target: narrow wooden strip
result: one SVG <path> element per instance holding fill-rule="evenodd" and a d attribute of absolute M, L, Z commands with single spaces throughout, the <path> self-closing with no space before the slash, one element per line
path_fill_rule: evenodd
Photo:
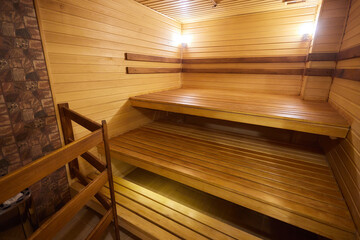
<path fill-rule="evenodd" d="M 129 53 L 125 53 L 125 60 L 136 61 L 154 62 L 171 63 L 181 63 L 181 59 L 177 58 L 170 58 L 166 57 L 154 56 L 138 54 Z"/>
<path fill-rule="evenodd" d="M 225 223 L 193 209 L 185 206 L 177 202 L 167 198 L 152 191 L 131 182 L 115 176 L 114 180 L 116 192 L 123 195 L 132 200 L 141 204 L 154 211 L 160 212 L 165 215 L 166 215 L 169 221 L 174 221 L 186 226 L 186 227 L 195 232 L 199 232 L 210 239 L 258 239 L 257 237 Z M 97 175 L 93 174 L 90 174 L 90 178 L 92 179 Z M 107 183 L 105 186 L 108 187 Z"/>
<path fill-rule="evenodd" d="M 311 68 L 307 68 L 305 71 L 305 76 L 333 76 L 334 72 L 334 70 L 332 69 L 321 69 Z"/>
<path fill-rule="evenodd" d="M 125 154 L 116 151 L 112 151 L 112 156 L 117 159 L 124 161 L 144 169 L 150 171 L 192 187 L 235 203 L 253 210 L 289 223 L 299 227 L 333 239 L 352 239 L 354 232 L 354 228 L 350 231 L 343 230 L 314 220 L 310 218 L 299 215 L 293 213 L 271 205 L 263 203 L 257 200 L 246 197 L 237 193 L 230 189 L 224 189 L 208 183 L 210 182 L 200 180 L 186 173 L 177 171 L 175 169 L 171 169 L 157 165 L 152 162 L 143 161 L 136 157 L 131 157 L 125 153 Z"/>
<path fill-rule="evenodd" d="M 226 68 L 220 69 L 196 69 L 184 68 L 183 67 L 182 72 L 191 73 L 215 73 L 236 74 L 263 74 L 284 75 L 302 75 L 303 73 L 303 69 L 224 69 Z"/>
<path fill-rule="evenodd" d="M 356 81 L 360 81 L 360 69 L 337 69 L 335 73 L 335 77 L 340 78 L 342 78 Z"/>
<path fill-rule="evenodd" d="M 68 108 L 63 108 L 64 113 L 66 117 L 70 118 L 73 122 L 74 121 L 83 127 L 91 131 L 93 131 L 97 130 L 101 128 L 101 125 L 98 123 L 76 112 Z"/>
<path fill-rule="evenodd" d="M 82 157 L 89 163 L 94 167 L 100 172 L 104 171 L 106 168 L 105 164 L 102 163 L 97 157 L 92 154 L 88 152 L 84 152 L 86 153 L 81 154 L 81 158 Z"/>
<path fill-rule="evenodd" d="M 86 239 L 87 240 L 95 240 L 100 239 L 101 236 L 103 236 L 104 232 L 110 224 L 113 217 L 112 209 L 109 209 L 99 222 L 95 227 L 91 233 L 90 233 Z"/>
<path fill-rule="evenodd" d="M 208 238 L 197 232 L 193 231 L 182 224 L 172 220 L 168 218 L 168 216 L 162 212 L 157 212 L 140 202 L 135 201 L 117 189 L 115 194 L 116 198 L 116 204 L 122 206 L 131 211 L 145 219 L 150 222 L 155 226 L 161 227 L 166 231 L 180 238 L 185 239 L 198 239 L 204 240 Z M 101 192 L 109 197 L 107 189 L 103 188 Z"/>
<path fill-rule="evenodd" d="M 286 57 L 255 57 L 233 58 L 214 58 L 192 59 L 183 59 L 182 62 L 184 64 L 206 64 L 227 63 L 288 63 L 305 62 L 306 60 L 306 56 L 290 56 Z"/>
<path fill-rule="evenodd" d="M 65 145 L 70 143 L 72 141 L 69 139 L 74 139 L 74 134 L 72 125 L 72 121 L 65 115 L 65 109 L 67 109 L 69 108 L 69 104 L 67 103 L 61 103 L 63 104 L 58 104 L 58 108 L 61 125 L 63 136 L 64 141 Z M 79 159 L 75 158 L 69 163 L 70 171 L 70 179 L 75 178 L 75 175 L 72 169 L 79 169 L 79 165 L 78 160 Z"/>
<path fill-rule="evenodd" d="M 182 161 L 181 165 L 188 165 L 196 170 L 204 167 L 209 170 L 209 174 L 213 173 L 221 178 L 221 175 L 226 176 L 230 179 L 237 179 L 235 180 L 238 184 L 245 183 L 250 188 L 260 189 L 265 192 L 271 193 L 272 195 L 285 198 L 308 206 L 317 208 L 319 210 L 343 217 L 344 216 L 349 217 L 345 206 L 343 207 L 338 207 L 338 201 L 329 196 L 321 195 L 314 192 L 310 192 L 305 189 L 299 189 L 293 186 L 289 186 L 285 181 L 274 181 L 265 177 L 259 177 L 245 171 L 237 170 L 240 168 L 228 166 L 230 164 L 225 164 L 221 165 L 221 160 L 215 161 L 197 156 L 188 156 L 187 154 L 171 152 L 171 149 L 167 148 L 155 148 L 149 145 L 134 143 L 133 144 L 128 140 L 122 140 L 121 146 L 128 148 L 134 149 L 133 147 L 125 144 L 132 144 L 149 156 L 153 156 L 166 161 L 170 158 L 176 163 Z M 161 153 L 161 156 L 154 156 L 157 154 L 146 153 L 148 150 Z M 272 190 L 268 191 L 271 187 Z"/>
<path fill-rule="evenodd" d="M 360 45 L 356 45 L 358 46 L 355 46 L 351 48 L 344 50 L 339 53 L 338 54 L 338 60 L 337 58 L 338 62 L 340 60 L 344 60 L 353 58 L 360 57 Z"/>
<path fill-rule="evenodd" d="M 308 61 L 336 61 L 337 59 L 337 53 L 310 53 L 308 56 Z"/>
<path fill-rule="evenodd" d="M 310 122 L 298 121 L 291 119 L 281 119 L 274 117 L 261 116 L 257 116 L 253 114 L 241 113 L 237 113 L 226 111 L 217 110 L 210 107 L 205 108 L 189 106 L 184 106 L 177 104 L 172 104 L 152 101 L 146 100 L 141 100 L 134 98 L 130 98 L 131 103 L 133 106 L 145 108 L 154 109 L 165 111 L 174 112 L 199 116 L 245 123 L 278 128 L 318 134 L 343 138 L 346 137 L 349 128 L 341 126 L 335 126 L 327 124 L 321 124 L 314 122 Z"/>
<path fill-rule="evenodd" d="M 87 186 L 82 190 L 71 200 L 62 208 L 43 224 L 40 227 L 29 239 L 33 240 L 38 239 L 52 239 L 61 228 L 65 226 L 67 222 L 71 220 L 76 214 L 103 186 L 106 182 L 108 178 L 107 172 L 103 172 L 94 180 Z"/>
<path fill-rule="evenodd" d="M 166 132 L 170 131 L 179 135 L 200 139 L 217 139 L 217 142 L 231 146 L 235 146 L 246 149 L 252 149 L 276 156 L 281 156 L 303 162 L 312 166 L 317 166 L 321 169 L 328 169 L 328 164 L 325 159 L 323 152 L 317 146 L 309 147 L 305 147 L 269 139 L 229 132 L 225 132 L 217 129 L 211 129 L 189 124 L 174 124 L 164 121 L 158 121 L 144 126 L 144 128 Z"/>
<path fill-rule="evenodd" d="M 106 168 L 106 167 L 97 157 L 92 154 L 88 152 L 84 152 L 86 153 L 81 154 L 82 159 L 83 158 L 94 167 L 100 172 L 103 172 Z M 69 139 L 69 142 L 73 142 L 74 141 L 73 139 Z M 76 168 L 77 170 L 79 169 L 77 168 Z M 78 170 L 77 172 L 79 172 Z"/>
<path fill-rule="evenodd" d="M 111 206 L 107 199 L 101 193 L 97 193 L 96 195 L 95 193 L 95 198 L 99 201 L 106 210 L 110 209 Z M 76 176 L 82 185 L 86 186 L 90 183 L 89 182 L 86 177 L 81 174 L 77 169 L 74 169 Z"/>
<path fill-rule="evenodd" d="M 186 216 L 202 223 L 210 227 L 210 229 L 215 229 L 220 232 L 222 232 L 237 239 L 247 239 L 249 238 L 254 239 L 258 238 L 245 232 L 241 230 L 209 216 L 193 209 L 185 206 L 179 203 L 138 185 L 131 182 L 118 177 L 115 178 L 115 183 L 120 185 L 140 195 L 145 196 L 150 199 L 168 207 L 168 208 L 181 213 Z M 211 235 L 216 238 L 216 235 Z"/>
<path fill-rule="evenodd" d="M 100 129 L 82 138 L 59 149 L 17 170 L 8 174 L 0 179 L 0 188 L 2 192 L 0 196 L 0 202 L 3 202 L 17 194 L 19 192 L 32 185 L 46 176 L 63 166 L 67 163 L 71 161 L 76 157 L 85 152 L 89 149 L 98 145 L 102 140 L 101 130 Z"/>
<path fill-rule="evenodd" d="M 113 216 L 117 216 L 116 205 L 116 201 L 114 193 L 114 186 L 113 181 L 112 168 L 110 152 L 108 136 L 108 129 L 106 120 L 102 120 L 102 133 L 104 145 L 105 154 L 108 177 L 108 181 L 110 188 L 110 193 L 112 208 L 113 212 Z M 115 217 L 114 219 L 115 237 L 116 240 L 120 240 L 120 232 L 118 223 L 118 219 Z"/>
<path fill-rule="evenodd" d="M 128 67 L 126 68 L 127 74 L 149 74 L 166 73 L 179 73 L 181 72 L 181 68 L 140 68 L 132 67 Z"/>

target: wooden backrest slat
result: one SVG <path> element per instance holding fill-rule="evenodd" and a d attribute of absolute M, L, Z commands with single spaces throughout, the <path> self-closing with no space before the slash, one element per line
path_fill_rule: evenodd
<path fill-rule="evenodd" d="M 95 240 L 100 239 L 100 238 L 111 222 L 113 217 L 113 210 L 111 209 L 109 209 L 91 232 L 86 239 L 87 240 Z"/>
<path fill-rule="evenodd" d="M 168 73 L 179 73 L 182 71 L 181 68 L 151 68 L 133 67 L 126 67 L 127 74 L 151 74 Z"/>
<path fill-rule="evenodd" d="M 179 58 L 172 58 L 157 56 L 153 56 L 140 54 L 126 53 L 125 54 L 125 60 L 132 61 L 138 61 L 153 62 L 172 63 L 181 63 L 181 59 Z"/>
<path fill-rule="evenodd" d="M 64 113 L 66 117 L 70 118 L 71 120 L 79 124 L 83 127 L 91 131 L 94 131 L 99 129 L 102 127 L 101 124 L 98 123 L 76 112 L 68 108 L 63 108 Z"/>
<path fill-rule="evenodd" d="M 2 192 L 0 196 L 0 202 L 3 202 L 15 195 L 19 192 L 30 186 L 74 159 L 75 158 L 88 150 L 96 146 L 103 141 L 102 132 L 101 128 L 80 139 L 61 148 L 9 174 L 1 178 L 0 179 L 0 188 Z"/>
<path fill-rule="evenodd" d="M 77 213 L 103 186 L 108 180 L 108 176 L 107 171 L 104 171 L 95 179 L 88 185 L 83 189 L 72 199 L 62 208 L 57 212 L 43 224 L 40 227 L 29 239 L 33 240 L 52 239 L 61 228 L 65 226 L 67 222 L 71 220 Z"/>

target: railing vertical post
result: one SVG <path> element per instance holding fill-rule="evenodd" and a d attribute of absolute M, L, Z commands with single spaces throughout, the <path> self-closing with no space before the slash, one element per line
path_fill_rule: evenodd
<path fill-rule="evenodd" d="M 72 126 L 71 119 L 67 118 L 64 111 L 64 108 L 69 108 L 69 104 L 67 103 L 61 103 L 63 104 L 58 104 L 58 107 L 60 118 L 62 129 L 63 136 L 65 145 L 69 144 L 71 141 L 68 139 L 74 139 L 74 135 Z M 70 162 L 69 163 L 69 168 L 70 176 L 72 179 L 76 177 L 76 175 L 74 171 L 73 170 L 74 168 L 78 170 L 79 170 L 79 166 L 78 159 L 76 158 Z"/>
<path fill-rule="evenodd" d="M 120 235 L 116 207 L 116 203 L 114 191 L 114 186 L 113 181 L 112 170 L 110 152 L 108 137 L 107 124 L 105 120 L 102 120 L 102 128 L 104 145 L 105 155 L 107 168 L 109 181 L 109 187 L 112 207 L 114 219 L 115 234 L 116 240 L 120 240 Z"/>

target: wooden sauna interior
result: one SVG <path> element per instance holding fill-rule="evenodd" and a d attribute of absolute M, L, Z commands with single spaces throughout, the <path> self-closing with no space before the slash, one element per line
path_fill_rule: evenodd
<path fill-rule="evenodd" d="M 71 109 L 99 123 L 103 120 L 108 122 L 109 138 L 117 212 L 120 226 L 142 239 L 359 239 L 360 223 L 360 0 L 180 0 L 34 0 L 52 92 L 55 104 L 67 103 Z M 78 162 L 81 173 L 91 179 L 99 175 L 80 157 Z M 75 139 L 79 139 L 90 132 L 73 123 Z M 74 192 L 81 191 L 81 185 L 68 170 L 69 181 Z M 104 159 L 104 146 L 92 148 L 91 153 Z M 98 202 L 94 199 L 87 204 L 101 213 Z M 106 186 L 101 193 L 110 198 Z"/>

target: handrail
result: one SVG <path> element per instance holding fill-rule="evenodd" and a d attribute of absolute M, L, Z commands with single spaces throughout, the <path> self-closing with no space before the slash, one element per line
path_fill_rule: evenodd
<path fill-rule="evenodd" d="M 107 211 L 98 224 L 90 234 L 88 239 L 97 239 L 104 231 L 113 219 L 114 223 L 116 240 L 120 238 L 113 184 L 110 155 L 108 142 L 107 127 L 106 121 L 103 120 L 101 125 L 86 117 L 69 109 L 68 104 L 58 104 L 64 138 L 65 146 L 5 176 L 0 178 L 0 203 L 5 201 L 63 166 L 69 163 L 69 168 L 72 174 L 86 187 L 39 227 L 29 239 L 51 239 L 94 195 Z M 81 174 L 78 168 L 77 157 L 81 156 L 86 160 L 101 173 L 97 178 L 90 182 Z M 92 132 L 87 135 L 75 141 L 71 121 L 74 121 Z M 87 151 L 101 143 L 103 141 L 105 150 L 106 164 L 102 163 L 97 157 Z M 104 195 L 99 192 L 108 180 L 110 187 L 111 205 Z"/>
<path fill-rule="evenodd" d="M 102 188 L 107 181 L 108 175 L 105 171 L 102 173 L 88 185 L 83 189 L 72 199 L 62 208 L 58 211 L 48 220 L 43 224 L 40 227 L 37 231 L 36 230 L 29 239 L 31 240 L 48 239 L 52 239 L 56 234 L 60 230 L 65 226 L 67 222 L 71 220 L 77 213 L 91 198 L 94 195 Z"/>
<path fill-rule="evenodd" d="M 0 190 L 1 188 L 0 203 L 5 201 L 24 189 L 32 185 L 43 178 L 60 168 L 84 152 L 91 148 L 96 146 L 103 141 L 102 137 L 102 133 L 100 129 L 82 138 L 55 151 L 35 161 L 30 163 L 25 166 L 10 173 L 0 178 Z"/>

